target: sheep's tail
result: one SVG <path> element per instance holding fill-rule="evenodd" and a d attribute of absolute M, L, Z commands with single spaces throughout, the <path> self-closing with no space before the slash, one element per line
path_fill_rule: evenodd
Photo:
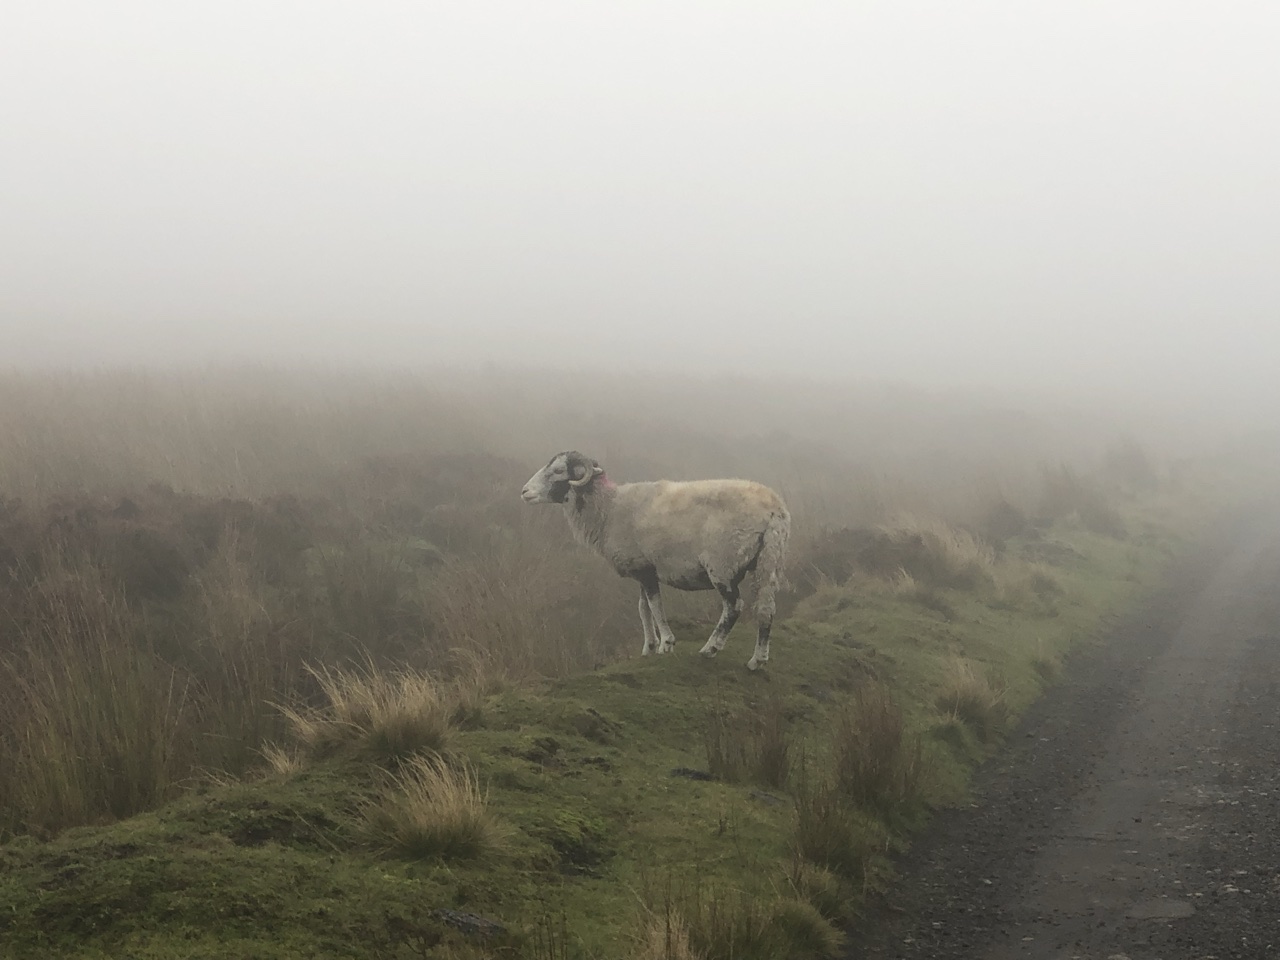
<path fill-rule="evenodd" d="M 754 608 L 757 619 L 763 623 L 771 623 L 776 609 L 776 593 L 787 588 L 785 573 L 786 548 L 790 533 L 791 519 L 785 507 L 770 516 L 761 538 L 761 548 L 757 558 L 756 568 L 758 585 Z"/>

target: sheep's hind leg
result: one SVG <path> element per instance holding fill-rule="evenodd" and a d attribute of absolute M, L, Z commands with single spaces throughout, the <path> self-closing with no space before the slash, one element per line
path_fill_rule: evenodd
<path fill-rule="evenodd" d="M 642 656 L 647 656 L 654 652 L 658 644 L 656 631 L 647 593 L 646 588 L 642 585 L 640 590 L 639 605 L 639 612 L 644 633 L 644 643 L 642 649 Z"/>
<path fill-rule="evenodd" d="M 748 669 L 755 671 L 769 660 L 769 642 L 772 622 L 775 612 L 775 603 L 771 596 L 757 608 L 758 634 L 756 646 L 753 655 L 747 664 Z"/>
<path fill-rule="evenodd" d="M 724 647 L 728 635 L 742 612 L 743 603 L 737 586 L 730 584 L 717 584 L 716 588 L 723 602 L 723 612 L 710 637 L 700 652 L 705 657 L 713 657 Z"/>
<path fill-rule="evenodd" d="M 771 624 L 761 623 L 759 630 L 756 647 L 752 657 L 747 664 L 748 669 L 754 671 L 759 669 L 769 658 L 769 639 Z"/>
<path fill-rule="evenodd" d="M 659 642 L 656 647 L 656 653 L 663 654 L 673 651 L 675 643 L 675 637 L 666 619 L 662 603 L 658 581 L 656 577 L 650 581 L 643 584 L 648 605 Z"/>

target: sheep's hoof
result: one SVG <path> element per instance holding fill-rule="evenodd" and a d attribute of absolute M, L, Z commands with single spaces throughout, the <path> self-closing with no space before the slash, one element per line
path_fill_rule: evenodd
<path fill-rule="evenodd" d="M 747 663 L 747 668 L 752 671 L 756 671 L 763 665 L 764 661 L 760 661 L 753 656 Z"/>
<path fill-rule="evenodd" d="M 717 648 L 711 647 L 705 647 L 700 649 L 701 656 L 708 659 L 715 657 L 719 651 Z"/>
<path fill-rule="evenodd" d="M 672 652 L 674 649 L 674 642 L 669 644 L 663 644 L 656 649 L 659 654 L 664 654 Z"/>

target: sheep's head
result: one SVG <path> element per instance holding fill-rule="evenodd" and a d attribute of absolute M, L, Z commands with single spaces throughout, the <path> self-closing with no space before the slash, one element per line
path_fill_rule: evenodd
<path fill-rule="evenodd" d="M 582 489 L 590 486 L 593 480 L 604 472 L 597 462 L 576 451 L 568 451 L 557 454 L 525 484 L 521 496 L 526 503 L 566 503 L 575 489 Z"/>

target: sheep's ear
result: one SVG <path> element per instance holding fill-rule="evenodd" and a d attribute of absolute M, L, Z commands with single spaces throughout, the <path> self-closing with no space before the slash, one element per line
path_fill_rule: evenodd
<path fill-rule="evenodd" d="M 592 461 L 592 473 L 594 476 L 598 476 L 604 473 L 604 470 L 597 461 Z"/>

